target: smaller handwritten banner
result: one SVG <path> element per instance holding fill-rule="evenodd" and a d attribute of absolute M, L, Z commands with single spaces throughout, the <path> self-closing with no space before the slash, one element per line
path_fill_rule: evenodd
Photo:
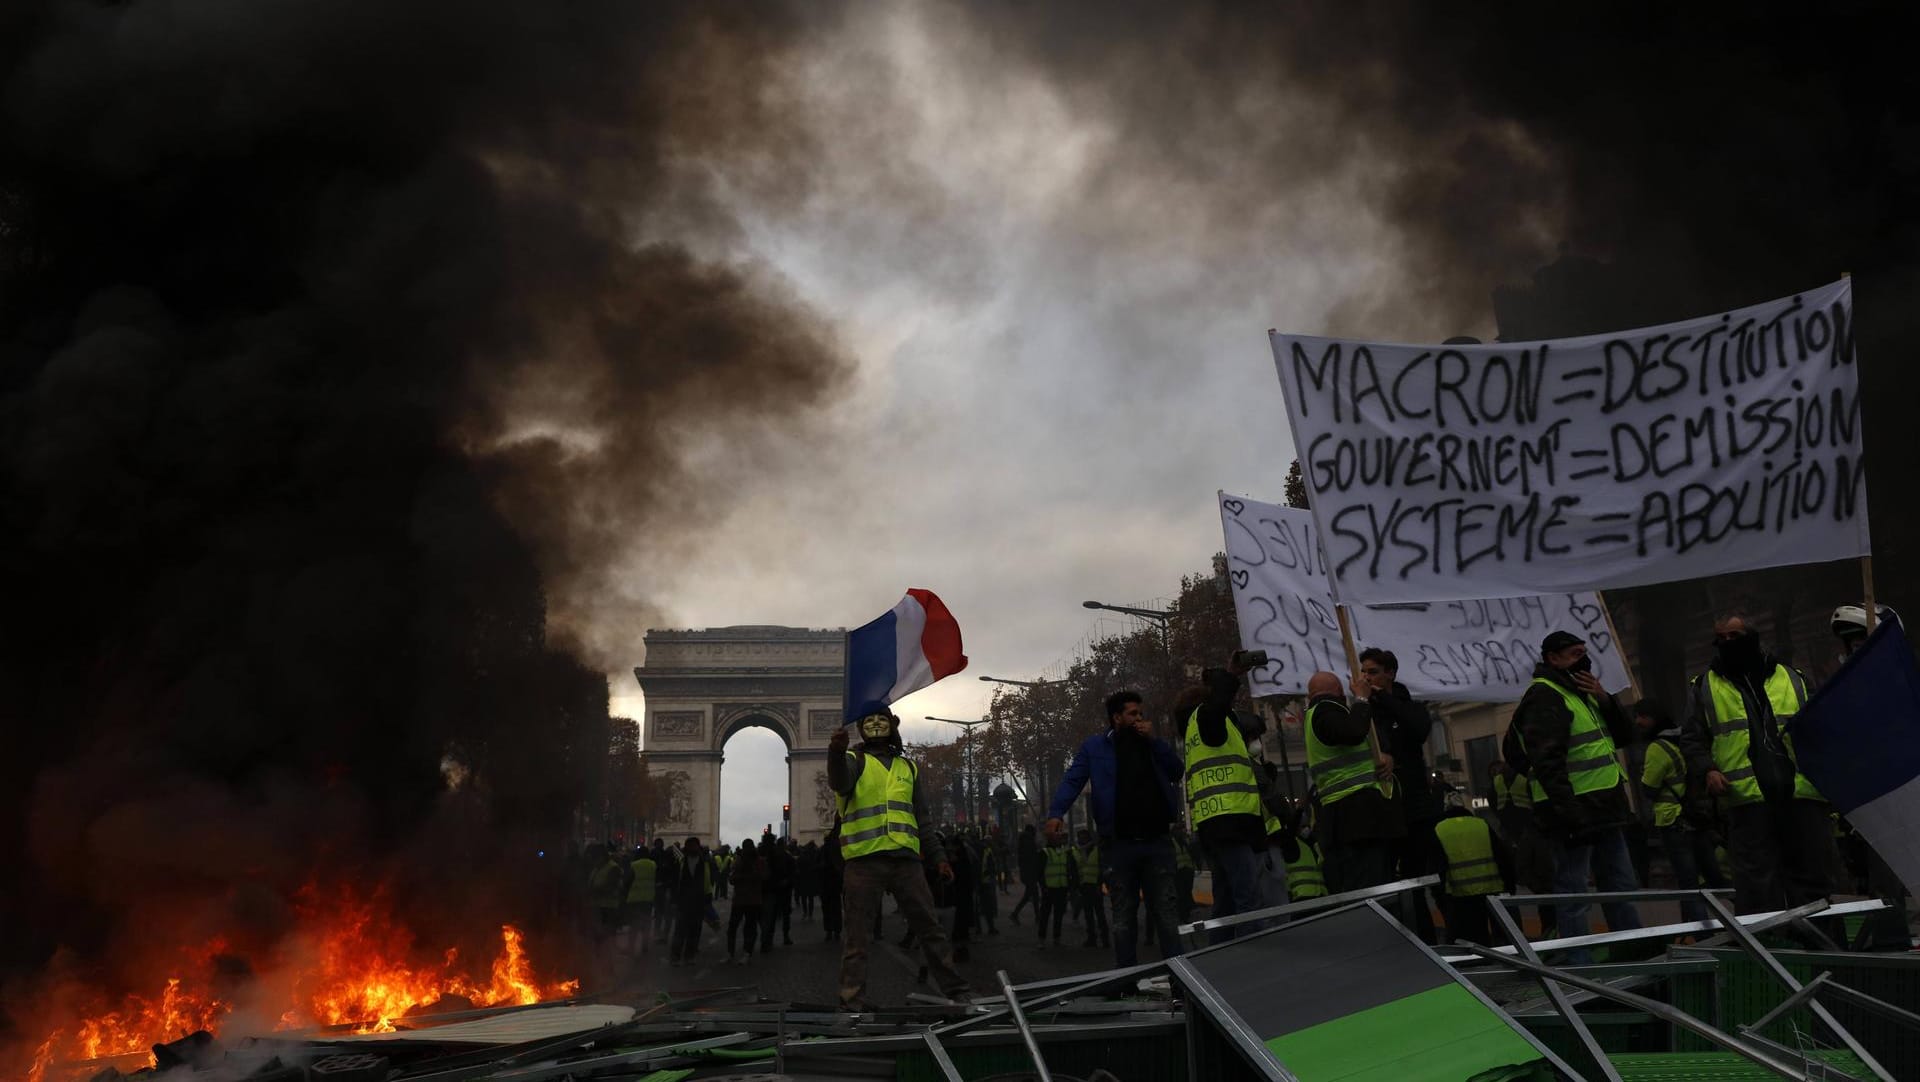
<path fill-rule="evenodd" d="M 1358 646 L 1390 649 L 1400 661 L 1399 678 L 1416 697 L 1429 700 L 1483 702 L 1518 701 L 1531 679 L 1542 641 L 1551 631 L 1564 630 L 1586 638 L 1596 675 L 1610 691 L 1630 688 L 1626 666 L 1596 594 L 1577 593 L 1494 599 L 1359 605 L 1350 610 Z M 1328 578 L 1310 512 L 1221 494 L 1220 505 L 1228 566 L 1243 649 L 1267 651 L 1271 664 L 1249 675 L 1254 695 L 1303 694 L 1311 674 L 1323 670 L 1339 674 L 1346 685 L 1348 670 Z"/>

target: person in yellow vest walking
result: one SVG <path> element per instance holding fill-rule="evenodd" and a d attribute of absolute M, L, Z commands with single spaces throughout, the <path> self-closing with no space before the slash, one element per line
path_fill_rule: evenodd
<path fill-rule="evenodd" d="M 1659 703 L 1643 698 L 1634 707 L 1635 724 L 1646 745 L 1639 784 L 1651 805 L 1654 824 L 1674 874 L 1677 889 L 1726 886 L 1713 855 L 1714 844 L 1710 803 L 1701 797 L 1702 780 L 1691 776 L 1678 742 L 1679 730 Z M 1703 921 L 1711 914 L 1704 901 L 1683 899 L 1679 906 L 1684 921 Z"/>
<path fill-rule="evenodd" d="M 1078 844 L 1074 856 L 1077 880 L 1085 929 L 1085 938 L 1081 947 L 1109 946 L 1110 934 L 1102 890 L 1102 854 L 1090 831 L 1083 828 L 1078 831 Z"/>
<path fill-rule="evenodd" d="M 1443 817 L 1435 824 L 1431 862 L 1441 875 L 1442 910 L 1449 939 L 1455 942 L 1469 941 L 1485 946 L 1497 945 L 1493 925 L 1487 897 L 1513 888 L 1514 864 L 1508 846 L 1493 831 L 1488 821 L 1467 811 L 1460 793 L 1447 794 Z"/>
<path fill-rule="evenodd" d="M 968 984 L 953 967 L 947 934 L 937 919 L 924 865 L 932 865 L 944 882 L 953 882 L 954 872 L 932 831 L 921 825 L 928 822 L 925 803 L 917 783 L 917 766 L 905 757 L 899 741 L 899 720 L 890 710 L 863 715 L 858 724 L 863 743 L 852 751 L 844 725 L 829 741 L 828 784 L 837 796 L 840 853 L 844 861 L 842 894 L 844 935 L 839 998 L 844 1010 L 872 1010 L 866 995 L 868 949 L 883 896 L 892 893 L 908 925 L 909 934 L 921 945 L 930 975 L 943 994 L 954 999 L 969 994 Z"/>
<path fill-rule="evenodd" d="M 1061 928 L 1070 900 L 1070 887 L 1077 877 L 1071 850 L 1065 843 L 1064 832 L 1050 832 L 1046 838 L 1046 844 L 1042 851 L 1041 888 L 1037 922 L 1040 945 L 1044 948 L 1048 939 L 1048 926 L 1050 921 L 1052 943 L 1057 948 L 1061 943 Z"/>
<path fill-rule="evenodd" d="M 1828 802 L 1797 766 L 1786 725 L 1806 703 L 1809 691 L 1804 676 L 1768 655 L 1744 614 L 1730 613 L 1715 621 L 1715 661 L 1693 683 L 1679 742 L 1691 771 L 1704 776 L 1706 792 L 1725 801 L 1736 910 L 1745 913 L 1784 909 L 1827 898 L 1831 890 L 1831 871 L 1836 860 Z"/>
<path fill-rule="evenodd" d="M 1267 846 L 1260 786 L 1245 742 L 1265 729 L 1262 721 L 1243 727 L 1232 708 L 1245 669 L 1237 652 L 1224 669 L 1206 669 L 1201 686 L 1190 687 L 1177 698 L 1172 715 L 1182 727 L 1188 809 L 1212 874 L 1213 918 L 1253 911 L 1260 906 L 1259 857 Z M 1213 929 L 1208 936 L 1211 943 L 1227 942 L 1246 927 Z"/>
<path fill-rule="evenodd" d="M 1318 826 L 1326 860 L 1324 871 L 1330 890 L 1337 894 L 1393 881 L 1397 848 L 1407 834 L 1406 819 L 1391 792 L 1394 775 L 1393 757 L 1369 742 L 1373 711 L 1364 699 L 1348 706 L 1339 677 L 1325 671 L 1313 674 L 1308 681 L 1309 702 L 1304 723 L 1309 777 L 1319 803 Z M 1371 690 L 1356 678 L 1355 690 Z"/>
<path fill-rule="evenodd" d="M 650 937 L 657 890 L 657 867 L 648 849 L 637 847 L 629 862 L 631 876 L 628 888 L 626 920 L 629 938 L 628 951 L 645 953 Z"/>
<path fill-rule="evenodd" d="M 1616 749 L 1633 738 L 1632 721 L 1592 673 L 1586 640 L 1565 631 L 1554 631 L 1542 643 L 1542 659 L 1515 712 L 1502 750 L 1508 764 L 1522 765 L 1529 779 L 1535 825 L 1552 850 L 1556 894 L 1588 893 L 1591 878 L 1604 893 L 1639 889 L 1624 830 L 1634 819 Z M 1590 934 L 1589 903 L 1561 903 L 1555 914 L 1560 937 Z M 1604 905 L 1609 930 L 1618 931 L 1642 927 L 1636 908 L 1628 902 Z M 1584 964 L 1588 951 L 1570 951 L 1574 964 Z"/>

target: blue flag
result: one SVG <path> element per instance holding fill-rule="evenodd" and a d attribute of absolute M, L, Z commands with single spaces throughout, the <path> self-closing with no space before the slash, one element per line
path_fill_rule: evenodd
<path fill-rule="evenodd" d="M 1898 618 L 1884 621 L 1788 726 L 1799 768 L 1913 891 L 1920 894 L 1920 672 Z"/>

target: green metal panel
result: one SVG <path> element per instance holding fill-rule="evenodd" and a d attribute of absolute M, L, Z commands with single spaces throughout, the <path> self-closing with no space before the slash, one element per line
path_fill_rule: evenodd
<path fill-rule="evenodd" d="M 1711 1022 L 1712 998 L 1716 989 L 1723 1012 L 1720 1027 L 1732 1033 L 1740 1025 L 1753 1023 L 1789 994 L 1765 967 L 1741 951 L 1715 948 L 1707 952 L 1719 963 L 1711 988 L 1691 976 L 1675 978 L 1673 1004 Z M 1920 1008 L 1920 957 L 1904 954 L 1831 954 L 1775 950 L 1775 956 L 1803 984 L 1821 972 L 1831 972 L 1837 982 L 1909 1010 Z M 1835 997 L 1824 997 L 1821 1002 L 1895 1077 L 1920 1079 L 1920 1035 Z M 1831 1046 L 1839 1043 L 1803 1009 L 1765 1028 L 1763 1034 L 1792 1048 L 1804 1043 L 1794 1033 L 1813 1034 L 1819 1043 Z M 1699 1039 L 1684 1033 L 1675 1036 L 1675 1051 L 1702 1051 Z"/>
<path fill-rule="evenodd" d="M 1731 1053 L 1695 1053 L 1615 1054 L 1609 1056 L 1625 1082 L 1776 1082 L 1777 1076 L 1755 1064 Z M 1822 1054 L 1822 1059 L 1857 1077 L 1868 1077 L 1864 1067 L 1850 1052 Z"/>

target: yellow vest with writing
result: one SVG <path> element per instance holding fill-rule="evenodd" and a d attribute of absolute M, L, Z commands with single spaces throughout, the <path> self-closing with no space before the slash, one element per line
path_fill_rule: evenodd
<path fill-rule="evenodd" d="M 1262 816 L 1264 810 L 1250 756 L 1237 726 L 1229 719 L 1224 722 L 1225 742 L 1216 748 L 1201 741 L 1197 708 L 1188 721 L 1185 740 L 1186 794 L 1195 827 L 1216 816 L 1235 814 Z"/>

